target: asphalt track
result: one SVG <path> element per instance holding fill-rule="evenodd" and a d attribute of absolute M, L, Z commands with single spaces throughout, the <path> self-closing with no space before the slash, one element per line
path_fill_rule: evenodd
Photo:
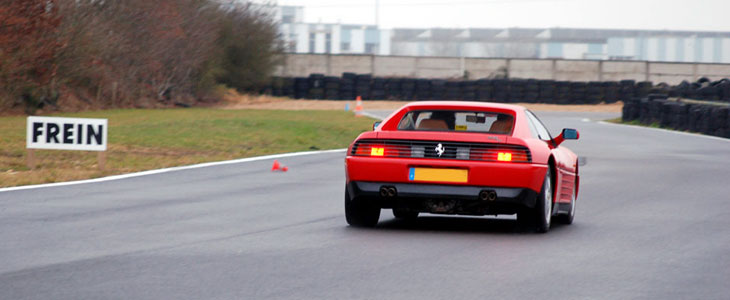
<path fill-rule="evenodd" d="M 511 219 L 426 216 L 411 223 L 393 220 L 391 212 L 384 211 L 377 229 L 357 229 L 346 226 L 343 213 L 343 152 L 281 158 L 290 169 L 288 173 L 270 173 L 271 159 L 177 171 L 96 183 L 0 192 L 0 299 L 533 299 L 729 299 L 730 288 L 730 141 L 642 128 L 596 123 L 615 115 L 592 113 L 537 113 L 554 133 L 564 126 L 580 129 L 582 139 L 564 144 L 588 160 L 581 170 L 582 183 L 576 220 L 572 226 L 554 226 L 548 234 L 522 233 Z"/>

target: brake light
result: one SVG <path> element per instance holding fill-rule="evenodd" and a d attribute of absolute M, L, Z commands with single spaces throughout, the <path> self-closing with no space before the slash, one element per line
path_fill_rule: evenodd
<path fill-rule="evenodd" d="M 470 154 L 469 159 L 474 160 L 490 161 L 505 162 L 529 162 L 530 160 L 527 151 L 514 149 L 506 149 L 472 149 Z"/>
<path fill-rule="evenodd" d="M 379 147 L 372 147 L 371 150 L 370 155 L 373 156 L 384 156 L 385 150 L 385 148 Z"/>
<path fill-rule="evenodd" d="M 499 152 L 498 155 L 498 161 L 508 161 L 506 162 L 512 161 L 512 153 Z"/>

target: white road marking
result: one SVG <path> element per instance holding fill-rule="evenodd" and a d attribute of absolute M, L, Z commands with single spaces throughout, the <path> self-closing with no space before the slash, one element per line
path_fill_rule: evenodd
<path fill-rule="evenodd" d="M 378 116 L 374 114 L 363 111 L 362 113 L 361 111 L 361 115 L 369 117 L 375 119 L 379 120 L 383 120 L 383 117 Z"/>
<path fill-rule="evenodd" d="M 92 179 L 75 181 L 33 185 L 3 188 L 0 188 L 0 192 L 4 192 L 33 189 L 64 186 L 103 182 L 152 175 L 177 171 L 217 166 L 266 160 L 290 157 L 310 155 L 332 153 L 344 152 L 348 149 L 334 149 L 332 150 L 310 151 L 279 154 L 254 157 L 232 160 L 206 163 L 184 166 L 144 171 L 135 173 L 124 174 Z"/>
<path fill-rule="evenodd" d="M 585 118 L 580 121 L 584 122 L 590 122 L 591 120 L 587 118 Z"/>

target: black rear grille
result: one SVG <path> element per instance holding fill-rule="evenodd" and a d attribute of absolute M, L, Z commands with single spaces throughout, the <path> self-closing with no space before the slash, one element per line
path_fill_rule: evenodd
<path fill-rule="evenodd" d="M 475 143 L 442 142 L 434 141 L 397 140 L 360 140 L 352 148 L 350 155 L 359 156 L 371 156 L 371 152 L 373 148 L 385 148 L 381 156 L 386 157 L 419 158 L 436 159 L 445 159 L 489 161 L 498 161 L 499 153 L 509 153 L 512 162 L 519 162 L 526 163 L 531 162 L 531 155 L 529 149 L 523 146 L 507 144 Z"/>

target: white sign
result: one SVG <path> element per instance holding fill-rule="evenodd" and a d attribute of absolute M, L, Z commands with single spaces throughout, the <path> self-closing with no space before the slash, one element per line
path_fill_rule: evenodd
<path fill-rule="evenodd" d="M 39 117 L 31 116 L 27 118 L 27 149 L 34 149 L 78 150 L 89 151 L 106 151 L 107 147 L 107 119 L 66 118 L 54 117 Z"/>

